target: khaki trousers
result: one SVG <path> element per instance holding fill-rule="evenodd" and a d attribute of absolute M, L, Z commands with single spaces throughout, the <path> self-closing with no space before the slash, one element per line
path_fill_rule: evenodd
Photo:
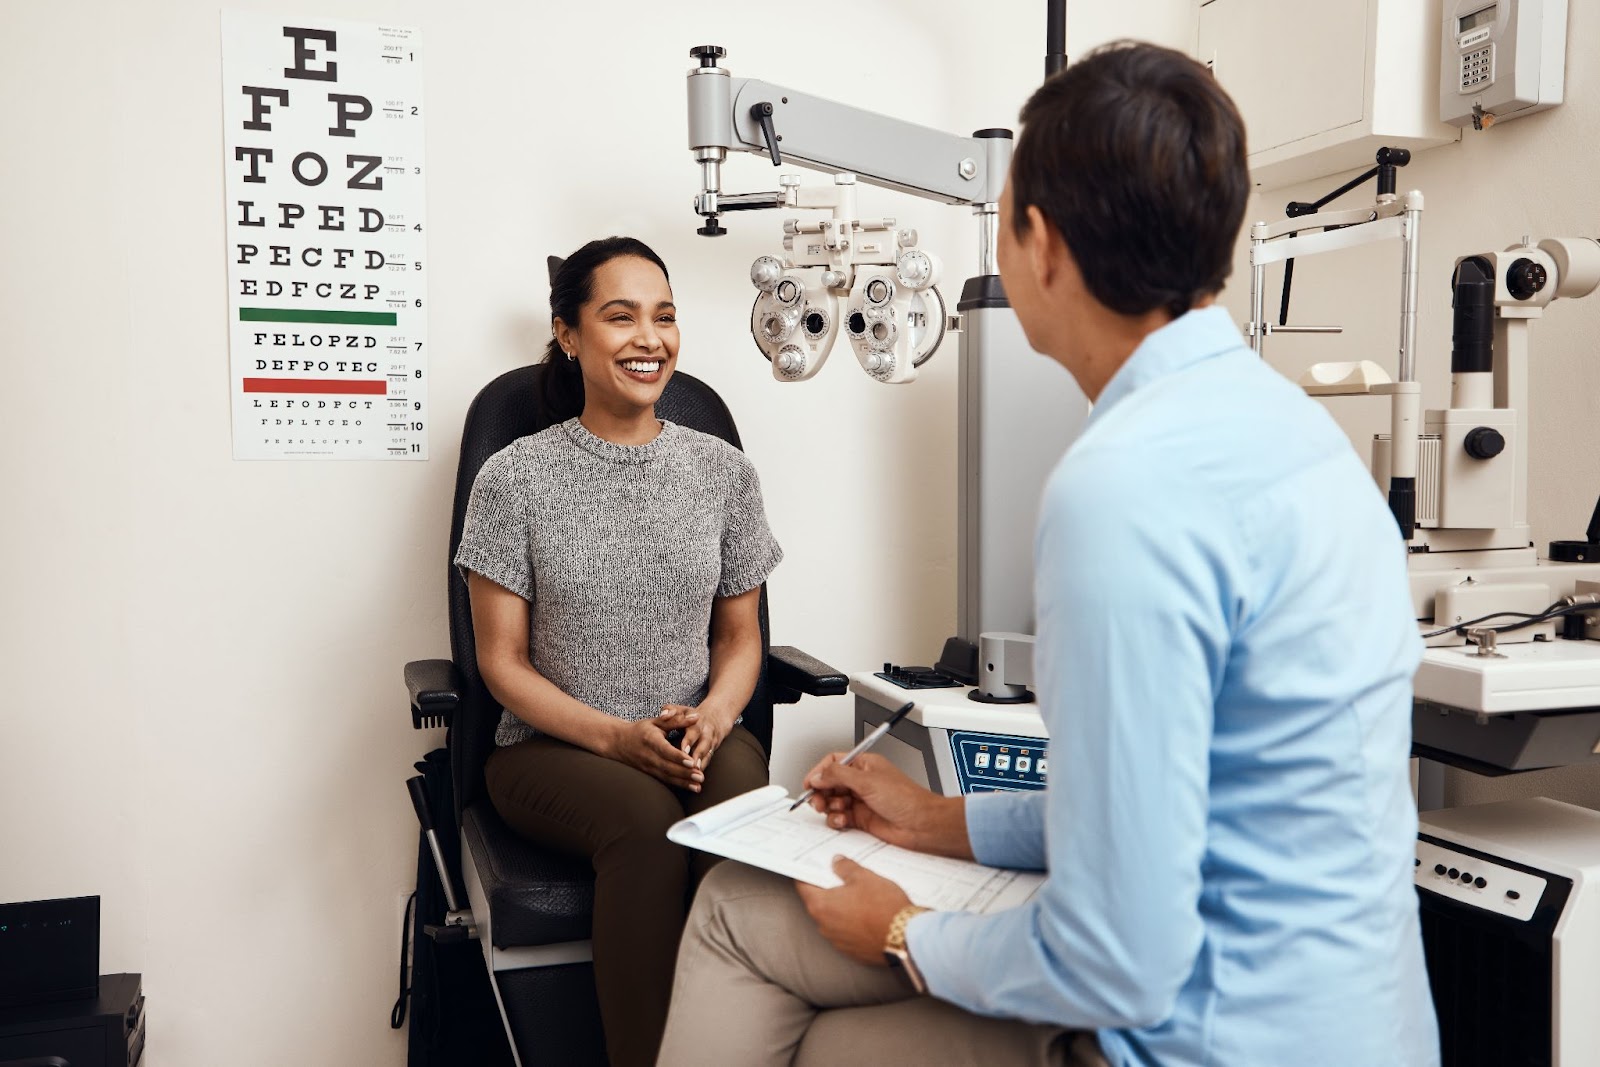
<path fill-rule="evenodd" d="M 1107 1067 L 1093 1035 L 1016 1021 L 981 1017 L 934 998 L 915 996 L 903 978 L 887 968 L 866 966 L 844 957 L 820 936 L 788 878 L 729 861 L 710 872 L 699 889 L 680 947 L 670 1012 L 659 1067 L 694 1067 L 711 1064 L 745 1067 L 840 1067 L 847 1064 L 893 1067 L 900 1064 L 1066 1067 Z"/>

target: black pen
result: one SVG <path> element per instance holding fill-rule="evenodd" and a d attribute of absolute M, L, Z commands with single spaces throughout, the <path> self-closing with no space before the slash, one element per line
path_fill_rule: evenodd
<path fill-rule="evenodd" d="M 896 724 L 914 708 L 914 702 L 907 702 L 897 709 L 890 718 L 880 725 L 863 739 L 839 760 L 839 765 L 848 765 L 858 756 L 870 748 Z M 816 789 L 806 789 L 788 810 L 793 811 L 813 796 Z"/>

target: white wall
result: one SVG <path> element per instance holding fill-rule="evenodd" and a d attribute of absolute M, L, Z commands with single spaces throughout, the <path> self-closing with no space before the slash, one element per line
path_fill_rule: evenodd
<path fill-rule="evenodd" d="M 1424 408 L 1449 406 L 1450 274 L 1457 256 L 1503 248 L 1524 236 L 1600 236 L 1600 202 L 1596 196 L 1593 144 L 1600 127 L 1600 12 L 1592 2 L 1569 4 L 1566 103 L 1553 110 L 1500 124 L 1482 133 L 1467 131 L 1461 142 L 1418 153 L 1399 176 L 1400 189 L 1420 189 L 1425 197 L 1419 298 L 1418 363 Z M 1581 538 L 1600 490 L 1600 435 L 1595 418 L 1600 402 L 1600 295 L 1583 301 L 1559 300 L 1533 328 L 1530 378 L 1531 426 L 1530 520 L 1540 549 L 1551 539 Z M 1268 361 L 1294 379 L 1316 361 L 1370 358 L 1394 371 L 1400 306 L 1398 243 L 1387 243 L 1296 262 L 1290 322 L 1343 325 L 1345 333 L 1339 337 L 1279 335 L 1267 340 Z M 1540 794 L 1600 808 L 1600 770 L 1575 768 L 1490 779 L 1452 771 L 1446 803 L 1455 804 Z M 1332 398 L 1328 405 L 1366 459 L 1373 433 L 1388 432 L 1388 405 L 1371 398 Z M 1252 201 L 1245 222 L 1281 219 L 1288 200 L 1315 200 L 1357 172 L 1260 193 Z M 1241 324 L 1249 319 L 1248 232 L 1242 235 L 1225 301 Z M 1282 269 L 1268 270 L 1268 310 L 1276 317 Z M 1373 195 L 1371 184 L 1332 205 L 1357 204 Z"/>
<path fill-rule="evenodd" d="M 144 972 L 153 1067 L 402 1062 L 402 1037 L 389 1033 L 401 902 L 412 884 L 416 829 L 401 786 L 413 759 L 442 739 L 409 731 L 399 670 L 403 660 L 447 652 L 442 581 L 459 420 L 476 389 L 499 372 L 531 360 L 548 334 L 544 258 L 611 231 L 653 243 L 671 265 L 685 333 L 681 366 L 718 387 L 737 415 L 788 558 L 771 582 L 775 636 L 851 670 L 932 659 L 954 619 L 954 343 L 912 389 L 883 389 L 842 363 L 806 387 L 776 387 L 747 337 L 749 261 L 779 243 L 775 216 L 732 216 L 720 242 L 696 238 L 688 206 L 696 175 L 684 146 L 683 83 L 691 44 L 723 43 L 729 68 L 956 131 L 1009 124 L 1042 70 L 1043 4 L 1026 0 L 974 5 L 866 0 L 850 5 L 850 34 L 821 49 L 815 22 L 780 27 L 770 6 L 731 2 L 579 4 L 341 0 L 238 8 L 416 25 L 425 33 L 434 433 L 430 463 L 235 463 L 230 457 L 218 5 L 198 0 L 0 0 L 0 464 L 3 501 L 0 640 L 0 901 L 95 893 L 103 898 L 102 970 Z M 1141 5 L 1074 5 L 1069 50 L 1128 33 L 1189 47 L 1194 19 L 1188 0 L 1151 0 Z M 861 205 L 914 223 L 959 278 L 969 271 L 976 243 L 966 214 L 870 190 Z M 780 721 L 775 775 L 791 784 L 814 754 L 843 739 L 848 703 L 809 701 Z M 745 157 L 727 167 L 727 189 L 770 187 L 771 168 Z M 871 69 L 841 46 L 855 40 L 903 58 L 904 68 Z"/>

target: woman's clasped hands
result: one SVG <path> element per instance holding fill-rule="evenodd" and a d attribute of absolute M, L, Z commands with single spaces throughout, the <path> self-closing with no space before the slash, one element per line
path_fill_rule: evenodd
<path fill-rule="evenodd" d="M 661 716 L 683 716 L 689 720 L 689 725 L 684 727 L 680 747 L 685 756 L 693 760 L 696 767 L 702 770 L 709 764 L 713 755 L 730 733 L 737 718 L 737 713 L 728 713 L 704 703 L 697 707 L 677 705 L 663 705 Z"/>
<path fill-rule="evenodd" d="M 704 781 L 704 770 L 713 754 L 732 728 L 732 717 L 711 709 L 668 704 L 655 717 L 631 721 L 617 720 L 616 730 L 606 755 L 651 775 L 669 786 L 699 792 Z M 681 741 L 675 746 L 669 735 L 681 731 Z"/>

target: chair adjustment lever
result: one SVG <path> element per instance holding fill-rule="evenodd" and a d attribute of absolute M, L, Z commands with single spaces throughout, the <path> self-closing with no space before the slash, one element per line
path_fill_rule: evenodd
<path fill-rule="evenodd" d="M 444 924 L 424 924 L 423 929 L 424 933 L 437 944 L 447 944 L 476 939 L 478 935 L 477 927 L 466 918 L 450 915 Z"/>
<path fill-rule="evenodd" d="M 434 817 L 426 790 L 426 779 L 420 774 L 407 781 L 408 790 L 423 834 L 428 844 L 449 910 L 455 912 L 461 909 L 456 895 L 453 880 L 435 829 Z"/>

